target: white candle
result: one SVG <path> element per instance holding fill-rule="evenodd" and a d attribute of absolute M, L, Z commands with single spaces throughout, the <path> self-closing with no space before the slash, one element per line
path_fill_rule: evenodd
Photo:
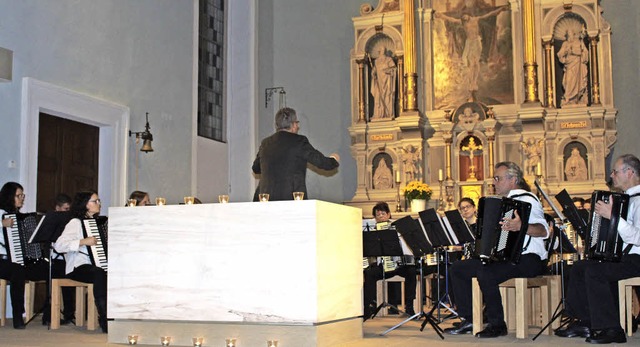
<path fill-rule="evenodd" d="M 400 172 L 398 169 L 396 172 L 395 182 L 398 183 L 402 182 L 401 181 L 401 177 Z"/>
<path fill-rule="evenodd" d="M 443 170 L 441 169 L 439 169 L 438 174 L 438 179 L 439 181 L 443 181 Z"/>
<path fill-rule="evenodd" d="M 541 164 L 539 161 L 536 166 L 536 175 L 540 176 L 542 175 Z"/>

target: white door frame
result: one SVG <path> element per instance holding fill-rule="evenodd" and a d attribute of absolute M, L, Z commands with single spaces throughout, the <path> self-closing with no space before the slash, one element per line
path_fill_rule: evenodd
<path fill-rule="evenodd" d="M 37 196 L 37 172 L 38 150 L 39 115 L 42 112 L 63 118 L 99 127 L 100 138 L 99 143 L 99 171 L 98 190 L 104 208 L 101 212 L 104 216 L 108 212 L 107 207 L 122 205 L 126 198 L 127 180 L 127 153 L 126 149 L 129 141 L 128 133 L 130 118 L 130 111 L 128 107 L 103 100 L 32 78 L 26 77 L 22 80 L 21 128 L 20 180 L 25 189 L 26 193 L 33 197 Z M 36 203 L 35 199 L 26 199 L 24 211 L 35 211 Z M 72 195 L 76 192 L 65 192 Z"/>

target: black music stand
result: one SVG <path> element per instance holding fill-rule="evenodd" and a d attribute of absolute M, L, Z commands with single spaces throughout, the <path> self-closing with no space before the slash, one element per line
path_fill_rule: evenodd
<path fill-rule="evenodd" d="M 32 321 L 38 314 L 43 313 L 47 306 L 50 305 L 51 299 L 52 266 L 51 252 L 54 252 L 50 244 L 57 240 L 63 231 L 67 223 L 71 220 L 73 216 L 71 212 L 64 212 L 52 211 L 45 214 L 41 219 L 28 242 L 44 244 L 44 248 L 48 251 L 47 259 L 49 266 L 46 299 L 42 307 L 25 325 Z M 51 312 L 47 329 L 50 329 L 51 319 Z"/>
<path fill-rule="evenodd" d="M 428 240 L 425 233 L 420 228 L 419 223 L 410 216 L 406 216 L 393 223 L 398 231 L 402 236 L 407 245 L 412 251 L 416 259 L 420 258 L 419 264 L 420 282 L 420 292 L 417 298 L 420 303 L 420 311 L 382 333 L 381 335 L 385 335 L 410 321 L 425 318 L 420 330 L 422 331 L 428 322 L 437 334 L 443 339 L 442 330 L 433 316 L 436 305 L 426 314 L 424 310 L 424 305 L 422 301 L 422 295 L 425 291 L 425 285 L 423 279 L 423 268 L 422 264 L 426 255 L 434 252 L 434 248 Z"/>
<path fill-rule="evenodd" d="M 434 209 L 419 212 L 419 222 L 422 226 L 426 236 L 431 242 L 437 254 L 437 297 L 438 301 L 433 305 L 437 307 L 438 321 L 442 322 L 439 308 L 443 307 L 451 313 L 445 319 L 457 317 L 459 315 L 453 309 L 449 289 L 449 284 L 448 267 L 450 262 L 449 253 L 446 248 L 453 245 L 458 245 L 459 241 L 456 234 L 452 229 L 448 219 L 446 222 L 438 215 Z M 440 265 L 442 261 L 444 264 L 445 293 L 441 295 L 440 291 L 441 269 Z"/>
<path fill-rule="evenodd" d="M 389 229 L 387 230 L 383 230 L 363 232 L 363 257 L 402 256 L 403 252 L 398 235 L 396 230 Z M 387 289 L 385 272 L 383 267 L 382 271 L 383 291 L 383 302 L 379 304 L 370 318 L 374 319 L 380 310 L 385 307 L 390 307 L 400 311 L 396 306 L 391 304 L 386 301 L 386 293 Z"/>
<path fill-rule="evenodd" d="M 563 253 L 578 253 L 564 232 L 565 226 L 557 227 L 554 226 L 554 234 L 550 242 L 552 251 L 555 251 L 554 246 L 556 239 L 559 243 L 557 252 L 560 257 L 561 294 L 560 300 L 549 322 L 534 336 L 532 340 L 536 340 L 553 322 L 564 314 L 565 310 L 565 299 L 564 268 L 564 264 Z M 538 191 L 542 194 L 544 198 L 551 207 L 563 224 L 568 220 L 565 216 L 572 216 L 569 220 L 576 229 L 581 228 L 586 232 L 586 225 L 578 213 L 569 194 L 563 189 L 556 197 L 563 207 L 562 213 L 547 194 L 540 186 L 538 180 L 535 180 L 535 185 Z M 561 324 L 560 329 L 569 322 L 566 321 Z M 577 223 L 573 224 L 572 218 Z"/>

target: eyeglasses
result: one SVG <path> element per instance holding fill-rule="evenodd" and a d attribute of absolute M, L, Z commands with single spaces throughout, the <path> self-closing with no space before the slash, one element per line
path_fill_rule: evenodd
<path fill-rule="evenodd" d="M 26 195 L 24 194 L 17 194 L 14 196 L 20 199 L 24 199 Z"/>
<path fill-rule="evenodd" d="M 90 200 L 87 202 L 93 202 L 99 204 L 101 204 L 101 200 L 100 199 L 96 199 L 94 200 Z"/>
<path fill-rule="evenodd" d="M 617 175 L 617 174 L 626 170 L 631 169 L 628 167 L 624 167 L 618 170 L 614 169 L 611 170 L 611 174 L 613 175 Z"/>
<path fill-rule="evenodd" d="M 470 209 L 474 206 L 470 205 L 463 205 L 465 206 L 460 206 L 459 209 L 461 210 L 465 210 Z"/>
<path fill-rule="evenodd" d="M 509 178 L 511 178 L 507 175 L 503 176 L 495 176 L 493 177 L 494 181 L 499 182 L 505 179 Z"/>

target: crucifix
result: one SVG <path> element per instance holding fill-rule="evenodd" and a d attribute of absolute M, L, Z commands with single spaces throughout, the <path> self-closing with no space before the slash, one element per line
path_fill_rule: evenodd
<path fill-rule="evenodd" d="M 483 149 L 483 145 L 477 145 L 476 146 L 474 137 L 470 137 L 467 146 L 462 146 L 461 149 L 463 151 L 468 151 L 469 153 L 470 162 L 469 171 L 469 176 L 466 181 L 477 181 L 475 170 L 476 169 L 473 160 L 475 155 L 474 151 L 478 151 Z"/>

